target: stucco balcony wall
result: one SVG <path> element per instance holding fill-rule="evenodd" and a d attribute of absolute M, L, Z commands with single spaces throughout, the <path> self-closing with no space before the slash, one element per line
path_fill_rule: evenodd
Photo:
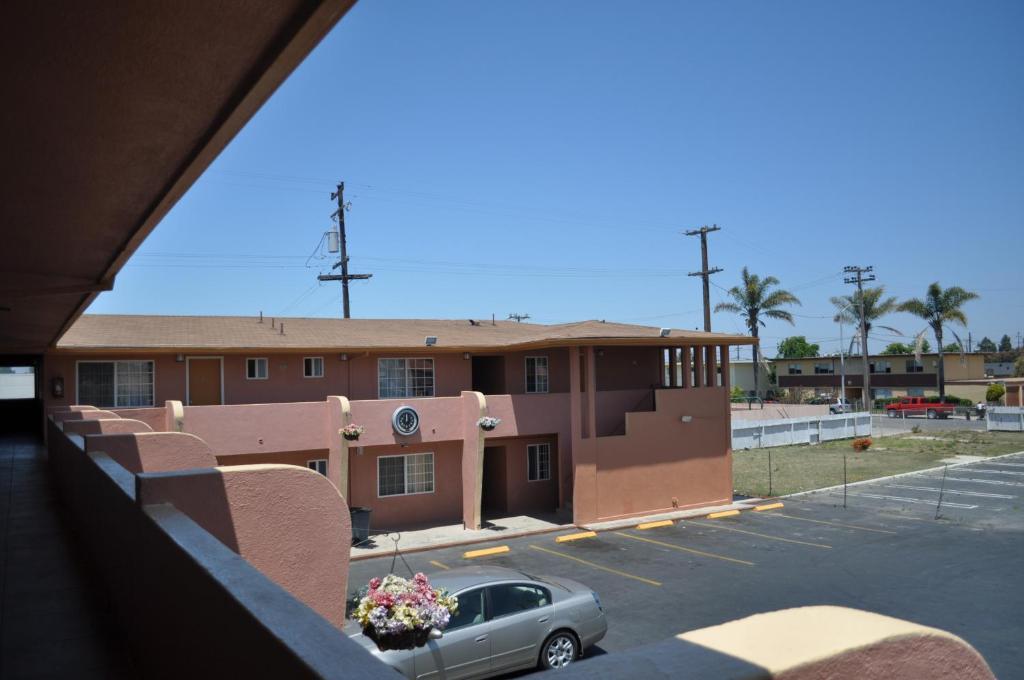
<path fill-rule="evenodd" d="M 48 465 L 58 494 L 93 570 L 99 575 L 144 678 L 215 677 L 281 677 L 368 678 L 389 677 L 390 672 L 338 632 L 343 618 L 349 536 L 347 507 L 332 485 L 315 472 L 287 466 L 245 466 L 135 475 L 102 451 L 86 451 L 90 444 L 117 441 L 147 458 L 146 444 L 128 442 L 132 437 L 152 442 L 196 438 L 177 433 L 89 435 L 64 434 L 59 423 L 50 418 Z"/>
<path fill-rule="evenodd" d="M 588 523 L 672 511 L 678 509 L 731 502 L 731 458 L 727 390 L 722 387 L 701 387 L 688 389 L 660 389 L 655 391 L 655 411 L 626 413 L 625 435 L 578 438 L 573 444 L 577 466 L 574 496 L 576 523 Z"/>

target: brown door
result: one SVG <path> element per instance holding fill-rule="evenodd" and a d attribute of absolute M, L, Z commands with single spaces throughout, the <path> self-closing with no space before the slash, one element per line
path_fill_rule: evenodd
<path fill-rule="evenodd" d="M 221 405 L 221 360 L 217 358 L 193 358 L 188 359 L 188 405 Z"/>

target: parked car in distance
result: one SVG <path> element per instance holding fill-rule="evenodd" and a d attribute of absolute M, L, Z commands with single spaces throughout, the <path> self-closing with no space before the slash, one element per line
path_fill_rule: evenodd
<path fill-rule="evenodd" d="M 424 647 L 407 650 L 380 651 L 374 643 L 355 628 L 347 630 L 353 640 L 361 644 L 381 660 L 409 679 L 429 677 L 448 678 L 481 678 L 534 668 L 562 668 L 581 657 L 584 651 L 604 637 L 607 631 L 605 615 L 597 594 L 587 586 L 569 579 L 531 575 L 507 568 L 476 566 L 453 569 L 428 576 L 433 587 L 445 589 L 457 598 L 458 610 L 440 636 L 429 640 Z"/>
<path fill-rule="evenodd" d="M 854 411 L 852 404 L 847 400 L 838 398 L 833 402 L 829 402 L 829 410 L 830 414 L 835 415 L 846 413 L 850 413 Z"/>
<path fill-rule="evenodd" d="M 925 415 L 928 419 L 946 418 L 955 413 L 956 405 L 949 403 L 929 402 L 923 397 L 902 397 L 898 401 L 885 405 L 885 410 L 888 417 L 892 418 L 916 415 Z"/>

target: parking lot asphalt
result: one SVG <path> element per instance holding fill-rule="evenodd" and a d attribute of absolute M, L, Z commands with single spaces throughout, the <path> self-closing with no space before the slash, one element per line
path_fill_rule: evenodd
<path fill-rule="evenodd" d="M 682 632 L 766 611 L 806 605 L 831 604 L 864 609 L 943 629 L 963 637 L 980 651 L 999 678 L 1019 677 L 1024 664 L 1024 528 L 1024 453 L 947 469 L 918 473 L 849 487 L 844 501 L 842 488 L 786 498 L 782 509 L 718 519 L 687 520 L 649 530 L 621 529 L 563 544 L 554 540 L 568 531 L 496 542 L 511 548 L 507 553 L 470 560 L 462 557 L 466 550 L 490 547 L 486 544 L 416 553 L 404 556 L 412 570 L 430 573 L 472 563 L 500 565 L 535 574 L 571 577 L 597 590 L 608 614 L 609 633 L 591 654 L 610 653 L 665 639 Z M 349 584 L 352 590 L 390 569 L 391 556 L 351 563 Z M 395 573 L 406 572 L 401 560 L 396 561 Z"/>

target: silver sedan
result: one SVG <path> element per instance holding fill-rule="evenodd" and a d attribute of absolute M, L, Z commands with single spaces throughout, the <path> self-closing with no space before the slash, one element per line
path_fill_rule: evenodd
<path fill-rule="evenodd" d="M 498 567 L 465 567 L 430 575 L 430 582 L 434 588 L 444 588 L 457 597 L 459 608 L 442 635 L 431 638 L 424 647 L 408 650 L 380 652 L 374 643 L 359 632 L 351 638 L 363 645 L 382 661 L 411 679 L 432 678 L 451 680 L 463 678 L 483 678 L 529 668 L 563 668 L 582 656 L 583 651 L 603 638 L 607 630 L 605 615 L 597 594 L 587 586 L 568 579 L 532 576 L 515 570 Z"/>

